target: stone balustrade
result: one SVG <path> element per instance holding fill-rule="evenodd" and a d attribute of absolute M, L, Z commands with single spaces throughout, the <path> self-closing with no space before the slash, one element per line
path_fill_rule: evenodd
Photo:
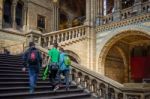
<path fill-rule="evenodd" d="M 110 14 L 106 15 L 108 16 L 103 16 L 103 24 L 104 24 L 108 23 L 113 22 L 113 14 L 112 13 Z"/>
<path fill-rule="evenodd" d="M 121 20 L 126 19 L 131 17 L 132 15 L 133 10 L 132 7 L 128 7 L 130 8 L 123 9 L 121 12 Z"/>
<path fill-rule="evenodd" d="M 150 2 L 149 1 L 144 3 L 143 3 L 141 7 L 142 7 L 142 13 L 149 13 L 150 11 Z"/>
<path fill-rule="evenodd" d="M 141 14 L 149 13 L 150 11 L 150 1 L 148 1 L 146 2 L 137 4 L 136 6 L 138 7 L 138 10 L 135 6 L 135 5 L 131 7 L 124 9 L 123 8 L 120 12 L 119 10 L 119 16 L 121 17 L 118 17 L 119 19 L 118 18 L 119 22 L 121 20 L 128 19 L 132 17 L 134 17 L 138 15 L 139 16 Z M 102 25 L 114 22 L 115 21 L 117 20 L 115 20 L 114 19 L 115 13 L 110 13 L 112 14 L 109 14 L 105 16 L 102 17 Z M 138 11 L 139 10 L 141 11 Z"/>
<path fill-rule="evenodd" d="M 142 87 L 138 85 L 135 86 L 137 86 L 136 88 L 132 88 L 132 86 L 129 87 L 119 83 L 106 77 L 106 76 L 101 75 L 82 66 L 73 62 L 72 61 L 71 69 L 70 78 L 74 83 L 87 91 L 88 91 L 93 95 L 101 99 L 149 99 L 150 97 L 150 88 L 149 90 L 150 85 L 147 89 L 147 87 Z M 47 50 L 39 46 L 36 47 L 41 51 L 43 58 L 45 64 L 48 59 L 47 52 Z M 145 84 L 141 84 L 145 86 L 147 85 Z"/>
<path fill-rule="evenodd" d="M 107 24 L 98 26 L 96 29 L 96 32 L 101 32 L 109 30 L 114 29 L 125 26 L 133 24 L 136 24 L 149 21 L 150 19 L 150 14 L 148 13 L 146 14 L 144 14 L 130 18 L 131 19 L 126 19 L 118 22 L 114 22 Z"/>
<path fill-rule="evenodd" d="M 26 34 L 28 39 L 31 41 L 32 40 L 37 43 L 43 47 L 48 47 L 54 43 L 56 40 L 60 45 L 60 46 L 70 42 L 72 42 L 76 40 L 82 39 L 86 37 L 86 27 L 88 26 L 79 26 L 77 27 L 76 27 L 68 29 L 57 31 L 52 32 L 43 34 L 39 33 L 41 32 L 35 31 L 30 31 L 30 32 Z"/>

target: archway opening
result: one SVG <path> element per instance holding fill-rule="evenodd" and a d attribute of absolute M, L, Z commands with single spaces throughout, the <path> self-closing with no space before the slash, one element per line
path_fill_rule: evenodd
<path fill-rule="evenodd" d="M 61 18 L 59 28 L 60 30 L 65 29 L 68 27 L 68 18 L 65 14 L 61 13 L 60 14 L 60 20 Z"/>
<path fill-rule="evenodd" d="M 104 74 L 108 77 L 118 82 L 122 83 L 126 83 L 135 82 L 133 83 L 139 82 L 137 83 L 142 82 L 148 80 L 150 77 L 150 40 L 150 36 L 146 35 L 145 34 L 140 32 L 136 33 L 138 31 L 132 31 L 131 34 L 127 33 L 127 35 L 121 35 L 124 33 L 121 33 L 119 37 L 119 35 L 116 35 L 120 38 L 117 40 L 116 40 L 112 38 L 110 41 L 111 43 L 107 50 L 108 51 L 103 53 L 106 53 L 105 57 L 101 57 L 104 58 Z M 126 32 L 128 32 L 127 30 Z"/>
<path fill-rule="evenodd" d="M 68 21 L 69 20 L 67 24 L 67 28 L 76 26 L 83 25 L 85 19 L 86 13 L 86 0 L 60 0 L 60 13 L 61 13 L 66 13 L 64 14 L 68 17 Z M 64 19 L 61 14 L 60 15 L 60 19 L 61 25 L 66 24 L 66 21 L 65 23 Z M 59 29 L 63 29 L 65 28 L 61 28 Z"/>

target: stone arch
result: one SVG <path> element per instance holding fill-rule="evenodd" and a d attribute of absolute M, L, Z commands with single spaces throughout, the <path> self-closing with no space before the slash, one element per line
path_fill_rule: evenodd
<path fill-rule="evenodd" d="M 67 52 L 71 59 L 72 60 L 77 63 L 80 64 L 81 62 L 81 60 L 79 56 L 74 52 L 69 50 L 65 50 L 66 54 Z"/>
<path fill-rule="evenodd" d="M 104 74 L 104 71 L 105 59 L 108 52 L 112 46 L 113 45 L 119 40 L 127 36 L 134 35 L 144 36 L 148 37 L 150 34 L 150 29 L 146 27 L 138 25 L 132 25 L 124 27 L 123 27 L 116 30 L 115 30 L 105 37 L 101 43 L 101 46 L 96 47 L 98 48 L 97 64 L 97 69 L 98 71 L 99 72 L 101 73 Z M 124 54 L 123 57 L 125 58 Z M 98 66 L 102 66 L 100 67 L 98 67 Z"/>

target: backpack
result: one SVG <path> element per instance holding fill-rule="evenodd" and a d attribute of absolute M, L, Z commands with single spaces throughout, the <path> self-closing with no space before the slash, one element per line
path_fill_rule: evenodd
<path fill-rule="evenodd" d="M 32 50 L 29 52 L 28 59 L 28 63 L 31 65 L 36 65 L 38 62 L 37 51 L 36 50 Z"/>
<path fill-rule="evenodd" d="M 67 56 L 65 56 L 64 61 L 65 64 L 68 68 L 71 64 L 71 61 L 69 57 Z"/>

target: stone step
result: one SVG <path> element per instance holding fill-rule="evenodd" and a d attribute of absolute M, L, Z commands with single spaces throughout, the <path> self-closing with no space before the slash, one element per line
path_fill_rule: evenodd
<path fill-rule="evenodd" d="M 62 96 L 66 96 L 68 94 L 79 94 L 80 93 L 85 95 L 86 94 L 87 96 L 87 93 L 84 93 L 82 89 L 72 89 L 68 91 L 64 90 L 57 90 L 56 92 L 52 91 L 36 91 L 35 93 L 31 94 L 28 93 L 30 92 L 21 92 L 15 93 L 17 92 L 11 93 L 5 93 L 1 94 L 0 92 L 0 99 L 22 99 L 22 97 L 25 99 L 40 97 L 47 97 L 47 96 L 51 97 L 55 97 L 57 99 L 57 97 Z"/>
<path fill-rule="evenodd" d="M 44 69 L 42 67 L 40 70 L 39 76 L 38 78 L 37 85 L 33 94 L 29 94 L 29 85 L 28 70 L 28 68 L 26 72 L 22 72 L 23 62 L 22 57 L 20 56 L 15 56 L 11 55 L 7 56 L 3 55 L 0 54 L 0 99 L 93 99 L 95 98 L 91 98 L 91 95 L 83 90 L 84 89 L 78 88 L 75 84 L 71 84 L 70 82 L 70 87 L 69 91 L 66 91 L 65 88 L 66 87 L 64 83 L 61 86 L 56 92 L 53 91 L 49 81 L 49 79 L 47 79 L 43 81 L 42 78 L 42 73 Z"/>
<path fill-rule="evenodd" d="M 0 94 L 8 93 L 12 93 L 17 92 L 15 93 L 24 92 L 28 92 L 29 90 L 29 86 L 19 86 L 21 87 L 15 86 L 17 87 L 14 86 L 12 87 L 8 87 L 0 88 Z M 46 85 L 42 86 L 37 86 L 35 89 L 35 91 L 49 91 L 53 88 L 52 87 L 51 85 Z M 70 90 L 75 89 L 77 89 L 77 86 L 73 85 L 69 85 Z M 60 90 L 64 89 L 67 87 L 65 85 L 61 85 L 59 89 Z"/>

